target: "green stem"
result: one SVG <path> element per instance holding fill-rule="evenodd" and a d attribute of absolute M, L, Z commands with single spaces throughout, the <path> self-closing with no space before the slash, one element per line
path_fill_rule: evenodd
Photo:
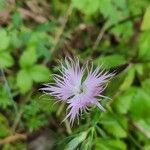
<path fill-rule="evenodd" d="M 1 67 L 0 72 L 1 70 L 1 75 L 3 79 L 5 88 L 6 88 L 7 92 L 9 97 L 12 102 L 15 112 L 16 115 L 18 111 L 17 108 L 17 107 L 13 99 L 12 92 L 11 94 L 11 89 L 7 80 L 3 69 Z"/>

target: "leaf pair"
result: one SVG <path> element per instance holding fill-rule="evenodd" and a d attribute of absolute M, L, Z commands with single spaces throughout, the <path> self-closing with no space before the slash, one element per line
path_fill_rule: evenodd
<path fill-rule="evenodd" d="M 17 77 L 17 84 L 20 89 L 20 90 L 22 93 L 26 93 L 27 91 L 31 89 L 34 80 L 36 82 L 41 82 L 48 81 L 49 77 L 49 72 L 48 68 L 43 65 L 39 64 L 36 64 L 37 60 L 37 56 L 36 51 L 34 47 L 28 47 L 23 53 L 19 61 L 19 63 L 22 69 L 18 72 Z"/>

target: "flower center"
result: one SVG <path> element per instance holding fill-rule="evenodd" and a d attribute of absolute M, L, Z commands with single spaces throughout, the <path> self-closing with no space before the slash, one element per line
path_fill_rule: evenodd
<path fill-rule="evenodd" d="M 81 86 L 76 86 L 74 89 L 74 95 L 77 95 L 83 93 L 83 91 L 84 91 L 82 86 L 80 85 Z"/>

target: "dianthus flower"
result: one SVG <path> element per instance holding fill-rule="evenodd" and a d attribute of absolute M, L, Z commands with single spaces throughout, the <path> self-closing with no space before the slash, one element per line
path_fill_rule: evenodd
<path fill-rule="evenodd" d="M 65 63 L 61 63 L 60 75 L 56 74 L 53 75 L 54 81 L 54 83 L 52 83 L 46 84 L 44 88 L 42 88 L 43 91 L 48 94 L 55 97 L 58 101 L 64 102 L 68 104 L 68 113 L 65 118 L 69 118 L 70 123 L 73 123 L 75 119 L 79 117 L 82 113 L 82 112 L 88 110 L 89 106 L 95 105 L 101 109 L 102 111 L 106 111 L 105 110 L 99 101 L 99 98 L 106 97 L 100 94 L 105 90 L 106 84 L 109 80 L 109 79 L 115 74 L 107 72 L 103 72 L 105 71 L 100 69 L 102 68 L 99 66 L 94 69 L 93 64 L 90 67 L 87 62 L 86 65 L 80 66 L 79 59 L 74 60 L 70 58 L 66 58 L 64 62 Z"/>

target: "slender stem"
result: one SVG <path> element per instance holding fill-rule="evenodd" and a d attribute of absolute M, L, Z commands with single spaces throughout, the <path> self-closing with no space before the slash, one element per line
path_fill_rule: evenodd
<path fill-rule="evenodd" d="M 143 15 L 142 13 L 139 14 L 137 14 L 133 16 L 130 16 L 124 19 L 119 21 L 117 24 L 118 25 L 118 24 L 122 24 L 134 19 L 144 16 Z M 111 30 L 116 24 L 111 25 L 109 28 L 108 26 L 108 30 Z"/>
<path fill-rule="evenodd" d="M 29 92 L 24 100 L 21 105 L 20 109 L 17 114 L 12 126 L 12 133 L 15 133 L 16 130 L 18 125 L 19 124 L 21 119 L 24 112 L 24 110 L 22 106 L 26 104 L 26 102 L 28 102 L 30 97 L 32 93 L 30 92 Z"/>
<path fill-rule="evenodd" d="M 68 133 L 69 134 L 73 133 L 72 132 L 69 121 L 68 120 L 67 118 L 64 122 L 66 127 L 66 129 Z"/>
<path fill-rule="evenodd" d="M 92 48 L 94 51 L 96 49 L 102 39 L 104 34 L 106 31 L 107 30 L 108 31 L 112 29 L 116 24 L 114 24 L 108 27 L 107 28 L 105 23 L 104 25 L 100 30 L 95 42 Z M 120 24 L 126 23 L 128 21 L 142 16 L 142 14 L 138 14 L 134 16 L 131 16 L 122 20 L 120 20 L 117 24 L 117 25 Z"/>
<path fill-rule="evenodd" d="M 64 103 L 62 103 L 56 113 L 56 116 L 60 116 L 60 115 L 62 112 L 65 106 Z"/>
<path fill-rule="evenodd" d="M 0 72 L 1 70 L 1 75 L 3 79 L 4 83 L 4 85 L 6 88 L 9 98 L 12 102 L 15 112 L 16 115 L 18 111 L 17 108 L 17 107 L 13 99 L 12 92 L 11 94 L 11 89 L 7 80 L 3 69 L 1 67 Z"/>
<path fill-rule="evenodd" d="M 21 109 L 18 113 L 15 120 L 14 121 L 13 125 L 12 126 L 12 133 L 16 133 L 15 132 L 19 123 L 21 119 L 23 114 L 23 110 Z"/>
<path fill-rule="evenodd" d="M 99 44 L 102 39 L 104 34 L 106 30 L 105 24 L 100 30 L 100 31 L 94 44 L 92 49 L 95 50 Z"/>
<path fill-rule="evenodd" d="M 133 125 L 143 134 L 149 139 L 150 139 L 150 132 L 138 124 L 139 123 L 133 122 Z"/>
<path fill-rule="evenodd" d="M 11 143 L 16 141 L 17 140 L 26 140 L 27 139 L 27 135 L 25 134 L 21 134 L 15 133 L 17 134 L 11 135 L 3 139 L 0 139 L 0 145 Z"/>

